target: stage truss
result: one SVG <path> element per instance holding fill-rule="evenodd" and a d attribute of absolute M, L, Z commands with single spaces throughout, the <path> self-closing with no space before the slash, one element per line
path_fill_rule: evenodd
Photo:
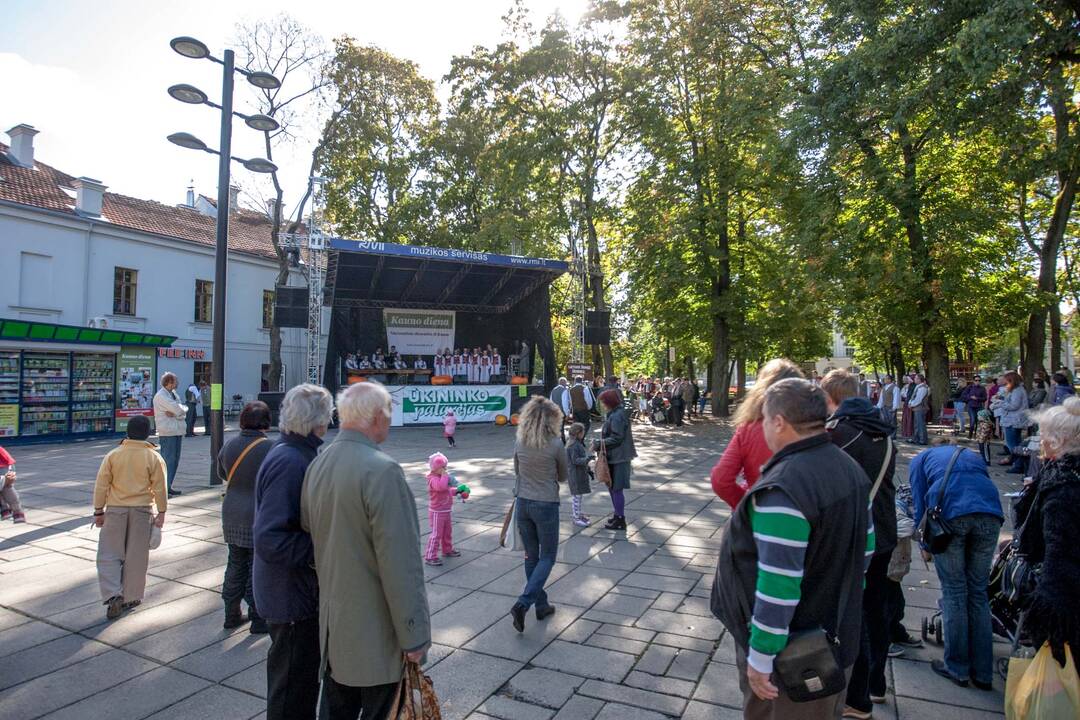
<path fill-rule="evenodd" d="M 312 205 L 312 210 L 308 220 L 309 233 L 280 233 L 281 246 L 306 254 L 306 278 L 309 292 L 308 297 L 307 346 L 306 353 L 307 382 L 322 385 L 323 364 L 321 354 L 323 302 L 327 265 L 326 238 L 319 229 L 320 203 L 322 199 L 322 186 L 326 179 L 312 176 L 309 180 L 309 189 Z"/>

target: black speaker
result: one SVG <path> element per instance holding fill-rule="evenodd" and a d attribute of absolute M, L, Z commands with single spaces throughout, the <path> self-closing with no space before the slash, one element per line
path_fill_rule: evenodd
<path fill-rule="evenodd" d="M 299 328 L 306 328 L 308 321 L 308 309 L 309 293 L 307 287 L 291 287 L 277 286 L 275 290 L 274 317 L 274 326 L 284 328 L 294 327 Z"/>
<path fill-rule="evenodd" d="M 610 311 L 601 311 L 587 310 L 584 338 L 585 345 L 606 345 L 610 344 Z"/>

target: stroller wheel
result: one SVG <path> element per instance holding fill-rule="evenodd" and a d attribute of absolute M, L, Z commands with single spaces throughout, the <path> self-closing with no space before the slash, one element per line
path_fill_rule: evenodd
<path fill-rule="evenodd" d="M 928 618 L 924 616 L 921 623 L 921 636 L 923 641 L 926 642 L 929 640 L 929 623 Z"/>
<path fill-rule="evenodd" d="M 934 632 L 936 641 L 939 645 L 943 644 L 943 624 L 940 615 L 934 619 Z"/>

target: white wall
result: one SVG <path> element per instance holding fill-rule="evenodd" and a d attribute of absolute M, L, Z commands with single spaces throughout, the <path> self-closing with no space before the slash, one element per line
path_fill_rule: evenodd
<path fill-rule="evenodd" d="M 87 219 L 73 218 L 32 208 L 0 204 L 0 316 L 82 326 L 92 317 L 107 317 L 110 327 L 177 336 L 174 348 L 204 350 L 206 362 L 212 358 L 212 325 L 194 322 L 195 279 L 214 280 L 214 248 L 130 231 Z M 227 401 L 234 393 L 252 400 L 260 390 L 261 364 L 269 362 L 269 331 L 262 328 L 262 291 L 273 289 L 277 264 L 265 259 L 231 253 L 228 268 L 226 335 L 226 372 L 224 394 Z M 301 329 L 283 330 L 283 360 L 287 368 L 286 386 L 303 382 L 306 375 L 306 333 Z M 114 268 L 119 266 L 138 270 L 135 316 L 113 315 Z M 20 268 L 25 261 L 39 268 L 51 265 L 52 287 L 48 302 L 40 303 L 43 293 L 37 288 L 20 288 Z M 195 360 L 158 358 L 159 372 L 174 371 L 184 385 L 192 379 Z M 34 307 L 20 304 L 20 298 L 39 298 Z M 39 256 L 24 261 L 20 254 L 25 252 Z"/>

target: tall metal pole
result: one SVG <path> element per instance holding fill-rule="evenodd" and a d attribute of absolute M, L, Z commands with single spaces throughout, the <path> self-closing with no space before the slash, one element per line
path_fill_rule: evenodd
<path fill-rule="evenodd" d="M 218 473 L 218 456 L 223 444 L 224 424 L 223 415 L 226 327 L 226 292 L 228 241 L 228 225 L 230 210 L 230 175 L 234 69 L 234 51 L 225 49 L 223 61 L 223 83 L 221 99 L 221 123 L 216 229 L 215 273 L 214 289 L 210 426 L 211 430 L 211 486 L 223 483 Z"/>

